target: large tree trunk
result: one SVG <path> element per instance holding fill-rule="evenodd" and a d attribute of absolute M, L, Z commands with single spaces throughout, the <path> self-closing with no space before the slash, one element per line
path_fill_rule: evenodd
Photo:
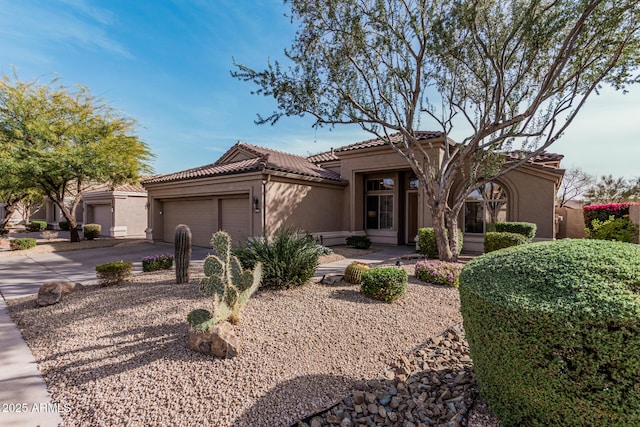
<path fill-rule="evenodd" d="M 79 199 L 77 196 L 72 203 L 70 207 L 65 206 L 64 202 L 64 198 L 61 200 L 57 198 L 51 198 L 54 203 L 59 207 L 69 226 L 70 234 L 70 242 L 80 242 L 79 232 L 77 223 L 75 215 L 77 207 L 79 203 Z"/>
<path fill-rule="evenodd" d="M 7 225 L 9 222 L 15 210 L 15 206 L 17 202 L 12 205 L 13 204 L 7 204 L 4 208 L 4 215 L 0 220 L 0 234 L 2 234 L 2 230 L 6 230 Z"/>
<path fill-rule="evenodd" d="M 439 203 L 432 209 L 432 218 L 435 238 L 438 250 L 439 258 L 441 260 L 450 262 L 454 260 L 454 254 L 451 249 L 447 235 L 447 230 L 445 212 L 446 205 Z"/>

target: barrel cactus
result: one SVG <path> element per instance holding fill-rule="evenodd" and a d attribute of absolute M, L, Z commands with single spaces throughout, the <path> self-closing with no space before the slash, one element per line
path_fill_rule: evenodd
<path fill-rule="evenodd" d="M 354 284 L 360 284 L 362 280 L 362 273 L 371 268 L 367 264 L 356 261 L 354 261 L 347 266 L 344 272 L 344 281 Z"/>
<path fill-rule="evenodd" d="M 190 228 L 186 225 L 180 224 L 176 227 L 174 245 L 175 249 L 175 260 L 176 282 L 178 284 L 189 283 L 189 270 L 192 247 L 192 234 Z"/>
<path fill-rule="evenodd" d="M 241 309 L 251 296 L 259 287 L 262 275 L 262 263 L 257 263 L 253 270 L 244 270 L 238 258 L 231 253 L 231 238 L 225 231 L 219 231 L 213 235 L 211 242 L 218 255 L 208 255 L 204 263 L 204 272 L 205 276 L 200 283 L 200 289 L 203 294 L 213 297 L 213 308 L 211 312 L 201 309 L 190 312 L 187 319 L 193 329 L 206 330 L 217 323 L 227 320 L 233 324 L 238 324 Z"/>

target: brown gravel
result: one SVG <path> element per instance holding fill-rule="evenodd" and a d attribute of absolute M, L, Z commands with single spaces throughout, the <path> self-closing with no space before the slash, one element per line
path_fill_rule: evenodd
<path fill-rule="evenodd" d="M 241 342 L 241 355 L 233 359 L 217 360 L 189 351 L 184 344 L 187 337 L 186 314 L 194 308 L 208 308 L 211 302 L 197 292 L 198 273 L 194 272 L 189 285 L 173 285 L 173 272 L 163 274 L 151 273 L 136 276 L 131 282 L 107 288 L 92 286 L 69 296 L 60 304 L 42 308 L 35 308 L 35 296 L 8 301 L 11 314 L 31 349 L 55 402 L 70 406 L 71 411 L 62 415 L 65 426 L 104 425 L 154 425 L 287 426 L 332 404 L 352 390 L 357 381 L 373 379 L 386 364 L 460 320 L 458 290 L 427 285 L 411 277 L 406 297 L 393 304 L 376 302 L 362 295 L 356 286 L 329 286 L 312 283 L 286 291 L 260 291 L 246 305 L 241 324 L 235 327 Z"/>

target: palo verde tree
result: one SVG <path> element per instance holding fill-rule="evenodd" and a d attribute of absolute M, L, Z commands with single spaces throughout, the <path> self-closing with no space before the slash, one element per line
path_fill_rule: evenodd
<path fill-rule="evenodd" d="M 14 162 L 12 166 L 16 177 L 23 187 L 40 189 L 61 211 L 68 223 L 71 233 L 71 241 L 79 241 L 76 217 L 76 210 L 83 190 L 94 183 L 110 183 L 114 185 L 125 182 L 135 182 L 141 172 L 149 172 L 150 168 L 147 162 L 153 157 L 147 145 L 133 134 L 135 123 L 132 119 L 124 116 L 101 100 L 92 95 L 86 87 L 79 86 L 72 88 L 61 85 L 55 80 L 43 85 L 36 81 L 26 82 L 4 76 L 0 81 L 0 143 Z"/>
<path fill-rule="evenodd" d="M 292 21 L 299 26 L 292 47 L 284 52 L 292 63 L 269 62 L 263 72 L 235 62 L 234 77 L 257 84 L 255 93 L 274 97 L 278 108 L 270 116 L 258 116 L 258 123 L 275 123 L 282 116 L 313 115 L 316 125 L 356 124 L 384 141 L 407 161 L 419 180 L 432 215 L 440 258 L 447 260 L 457 259 L 457 221 L 466 196 L 476 188 L 523 164 L 555 142 L 569 125 L 589 97 L 604 83 L 619 89 L 637 80 L 632 74 L 639 61 L 640 8 L 637 0 L 606 1 L 602 0 L 474 0 L 289 0 Z M 428 124 L 431 130 L 441 131 L 445 141 L 438 156 L 417 138 L 416 131 Z M 467 136 L 455 143 L 448 139 L 455 124 L 467 132 Z M 503 155 L 511 149 L 521 154 L 516 159 Z"/>

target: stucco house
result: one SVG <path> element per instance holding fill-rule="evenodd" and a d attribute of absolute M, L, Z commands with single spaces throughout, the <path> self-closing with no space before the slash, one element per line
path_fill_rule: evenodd
<path fill-rule="evenodd" d="M 242 142 L 238 142 L 213 164 L 155 177 L 141 182 L 148 193 L 149 238 L 155 241 L 173 242 L 176 224 L 188 224 L 193 232 L 193 245 L 208 247 L 212 233 L 219 229 L 227 230 L 237 243 L 247 236 L 269 234 L 282 225 L 298 226 L 314 235 L 326 245 L 344 244 L 345 238 L 353 234 L 366 235 L 375 243 L 392 245 L 413 244 L 418 228 L 431 226 L 430 212 L 423 202 L 423 194 L 413 173 L 404 160 L 383 141 L 371 139 L 308 157 L 290 154 Z M 535 222 L 538 228 L 537 240 L 554 239 L 554 196 L 564 172 L 560 167 L 561 155 L 545 153 L 469 195 L 459 222 L 465 232 L 465 250 L 481 251 L 487 223 L 498 220 Z M 433 154 L 443 149 L 445 142 L 441 132 L 419 132 L 419 138 Z"/>
<path fill-rule="evenodd" d="M 112 237 L 146 238 L 147 224 L 147 191 L 139 184 L 124 184 L 113 186 L 106 184 L 99 184 L 91 187 L 81 193 L 82 199 L 81 207 L 82 223 L 87 224 L 93 223 L 101 225 L 101 235 Z"/>

